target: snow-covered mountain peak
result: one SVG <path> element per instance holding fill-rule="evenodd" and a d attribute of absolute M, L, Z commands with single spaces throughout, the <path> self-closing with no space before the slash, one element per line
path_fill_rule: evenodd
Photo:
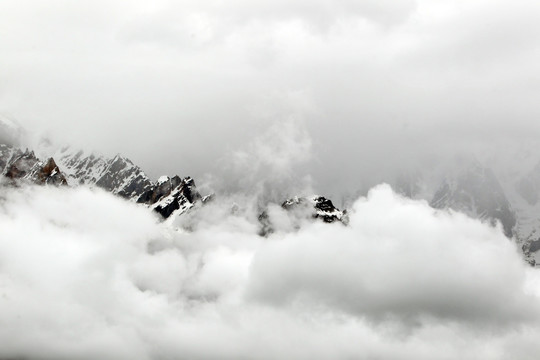
<path fill-rule="evenodd" d="M 164 218 L 168 218 L 174 213 L 178 216 L 193 207 L 196 202 L 202 202 L 203 198 L 196 188 L 194 180 L 189 176 L 183 179 L 178 176 L 170 178 L 167 176 L 161 176 L 156 183 L 152 185 L 138 198 L 137 202 L 149 205 Z"/>
<path fill-rule="evenodd" d="M 68 182 L 72 185 L 81 184 L 94 185 L 121 196 L 135 199 L 148 189 L 151 184 L 149 177 L 136 165 L 129 159 L 118 154 L 112 158 L 108 158 L 104 156 L 68 147 L 65 147 L 55 154 L 60 167 L 68 177 Z"/>

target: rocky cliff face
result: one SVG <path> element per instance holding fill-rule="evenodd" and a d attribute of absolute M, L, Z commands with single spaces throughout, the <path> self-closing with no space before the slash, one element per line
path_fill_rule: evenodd
<path fill-rule="evenodd" d="M 74 151 L 69 148 L 64 148 L 55 155 L 61 168 L 67 175 L 68 181 L 70 185 L 82 184 L 96 186 L 123 197 L 137 200 L 139 196 L 149 189 L 151 185 L 151 181 L 143 171 L 129 159 L 118 155 L 113 158 L 108 158 L 91 154 L 86 154 L 82 151 Z"/>
<path fill-rule="evenodd" d="M 334 206 L 331 200 L 319 195 L 315 195 L 308 197 L 300 197 L 296 196 L 286 200 L 281 204 L 281 208 L 287 211 L 288 215 L 292 222 L 293 228 L 299 229 L 303 221 L 310 219 L 316 219 L 328 223 L 332 223 L 337 222 L 347 226 L 349 220 L 346 210 L 340 210 Z M 274 232 L 275 228 L 271 218 L 267 210 L 263 210 L 258 217 L 260 225 L 259 235 L 266 236 Z"/>
<path fill-rule="evenodd" d="M 26 150 L 23 154 L 15 158 L 6 166 L 4 174 L 7 177 L 11 179 L 21 179 L 30 178 L 31 174 L 35 172 L 39 166 L 39 161 L 36 157 L 33 151 Z"/>
<path fill-rule="evenodd" d="M 172 191 L 178 187 L 181 184 L 182 180 L 179 176 L 175 176 L 171 178 L 167 176 L 162 176 L 144 192 L 140 196 L 137 201 L 139 203 L 143 203 L 148 205 L 152 205 L 158 202 L 164 198 L 170 195 Z"/>
<path fill-rule="evenodd" d="M 338 209 L 333 205 L 332 201 L 322 196 L 316 195 L 309 197 L 295 197 L 288 199 L 282 203 L 281 207 L 291 212 L 299 212 L 308 215 L 315 219 L 319 219 L 325 222 L 330 223 L 338 221 L 345 224 L 348 222 L 346 210 L 342 211 Z"/>
<path fill-rule="evenodd" d="M 107 158 L 65 148 L 58 152 L 59 166 L 52 157 L 44 162 L 39 160 L 32 150 L 23 152 L 7 144 L 0 144 L 0 166 L 5 177 L 14 181 L 26 181 L 39 184 L 66 185 L 76 186 L 81 185 L 96 186 L 112 193 L 148 206 L 165 218 L 175 215 L 180 215 L 190 209 L 198 202 L 203 202 L 203 198 L 197 190 L 194 180 L 189 177 L 184 178 L 163 176 L 157 182 L 152 183 L 145 173 L 129 159 L 118 155 L 113 158 Z"/>
<path fill-rule="evenodd" d="M 13 160 L 21 155 L 22 155 L 22 151 L 19 149 L 9 145 L 5 144 L 0 144 L 0 173 L 3 174 L 6 168 Z"/>
<path fill-rule="evenodd" d="M 167 176 L 163 176 L 138 198 L 137 202 L 147 204 L 164 218 L 168 218 L 173 214 L 180 215 L 193 207 L 195 203 L 204 200 L 196 188 L 194 180 L 190 177 L 182 179 L 178 176 L 171 178 Z"/>
<path fill-rule="evenodd" d="M 24 153 L 17 155 L 17 151 L 13 151 L 11 158 L 6 165 L 3 173 L 5 177 L 14 181 L 17 180 L 24 180 L 38 184 L 67 185 L 67 180 L 56 164 L 53 158 L 49 158 L 46 162 L 42 162 L 35 156 L 34 152 L 26 150 Z"/>
<path fill-rule="evenodd" d="M 67 181 L 65 177 L 60 170 L 53 158 L 49 158 L 45 164 L 35 174 L 35 181 L 42 184 L 67 185 Z"/>
<path fill-rule="evenodd" d="M 148 206 L 150 207 L 164 218 L 169 218 L 172 214 L 179 215 L 193 207 L 196 202 L 201 201 L 202 197 L 197 190 L 194 181 L 189 177 L 184 178 L 163 176 L 153 184 L 149 178 L 142 170 L 130 160 L 119 155 L 109 158 L 92 154 L 86 154 L 81 151 L 74 151 L 69 148 L 64 148 L 57 155 L 61 167 L 67 175 L 69 183 L 73 185 L 82 184 L 100 187 L 112 193 Z"/>

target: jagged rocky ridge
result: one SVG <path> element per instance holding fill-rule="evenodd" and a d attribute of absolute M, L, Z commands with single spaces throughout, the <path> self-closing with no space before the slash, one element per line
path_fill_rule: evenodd
<path fill-rule="evenodd" d="M 318 219 L 326 223 L 331 223 L 338 222 L 346 226 L 349 220 L 346 209 L 342 211 L 335 207 L 331 200 L 319 195 L 315 195 L 308 197 L 300 197 L 296 196 L 286 200 L 281 204 L 281 208 L 287 211 L 290 217 L 296 220 L 294 226 L 298 229 L 302 220 L 310 219 Z M 267 210 L 261 212 L 258 218 L 260 225 L 259 235 L 266 236 L 274 232 L 274 226 Z"/>
<path fill-rule="evenodd" d="M 436 209 L 451 209 L 493 224 L 499 222 L 505 234 L 515 239 L 523 251 L 526 258 L 531 264 L 540 263 L 540 163 L 528 162 L 529 170 L 521 171 L 508 177 L 499 178 L 500 172 L 495 172 L 477 161 L 469 161 L 449 171 L 442 177 L 433 176 L 427 169 L 410 171 L 397 177 L 396 181 L 389 181 L 397 191 L 410 198 L 423 199 Z M 109 158 L 66 148 L 41 161 L 33 151 L 19 149 L 22 131 L 12 121 L 0 118 L 0 171 L 6 181 L 13 183 L 21 181 L 42 184 L 66 185 L 75 186 L 81 184 L 99 187 L 119 196 L 148 206 L 165 218 L 181 214 L 193 208 L 196 203 L 205 203 L 210 197 L 201 197 L 192 178 L 163 177 L 154 183 L 133 161 L 119 155 Z M 280 205 L 291 214 L 301 214 L 306 218 L 315 218 L 325 222 L 336 222 L 347 223 L 346 211 L 339 211 L 330 200 L 320 196 L 290 198 Z M 261 234 L 267 234 L 273 230 L 267 212 L 262 211 L 259 219 L 262 227 Z"/>
<path fill-rule="evenodd" d="M 197 190 L 193 179 L 189 177 L 182 179 L 178 176 L 171 178 L 167 176 L 163 176 L 153 185 L 149 188 L 138 198 L 137 202 L 147 204 L 162 216 L 166 218 L 170 217 L 173 213 L 181 214 L 193 207 L 196 202 L 206 202 Z"/>
<path fill-rule="evenodd" d="M 332 201 L 322 196 L 316 195 L 309 197 L 300 197 L 296 196 L 283 202 L 281 207 L 289 211 L 299 211 L 303 213 L 308 214 L 313 218 L 320 219 L 328 223 L 339 221 L 345 224 L 348 224 L 347 210 L 342 211 L 336 208 L 332 202 Z"/>
<path fill-rule="evenodd" d="M 53 158 L 49 158 L 46 162 L 40 161 L 35 155 L 33 151 L 26 150 L 25 152 L 10 147 L 6 145 L 0 145 L 0 151 L 1 155 L 0 164 L 2 167 L 2 174 L 13 182 L 20 180 L 26 181 L 39 184 L 67 185 L 67 180 L 58 167 Z"/>
<path fill-rule="evenodd" d="M 32 151 L 22 151 L 8 144 L 0 144 L 0 166 L 4 175 L 10 179 L 22 179 L 42 184 L 69 185 L 73 186 L 81 184 L 100 187 L 112 193 L 148 206 L 165 218 L 170 217 L 174 212 L 178 215 L 192 208 L 196 202 L 206 201 L 197 190 L 194 180 L 189 177 L 184 178 L 164 176 L 154 183 L 148 177 L 138 166 L 128 159 L 119 155 L 112 158 L 107 158 L 65 148 L 54 155 L 58 158 L 58 166 L 53 158 L 41 162 Z M 518 235 L 516 214 L 493 172 L 476 162 L 461 171 L 446 177 L 431 196 L 424 196 L 431 206 L 438 209 L 452 209 L 492 223 L 500 221 L 506 236 Z M 319 219 L 328 223 L 337 221 L 347 224 L 346 212 L 336 208 L 330 200 L 320 196 L 290 198 L 282 203 L 282 208 L 297 215 Z M 400 178 L 396 188 L 409 197 L 415 197 L 421 189 L 419 174 L 405 179 Z M 524 251 L 528 255 L 540 249 L 540 238 L 532 231 L 522 238 Z M 260 218 L 264 234 L 272 231 L 266 214 L 262 211 Z M 533 182 L 536 172 L 515 186 L 521 194 L 526 181 Z M 536 204 L 534 192 L 526 202 Z"/>
<path fill-rule="evenodd" d="M 177 176 L 172 177 L 164 176 L 153 183 L 140 167 L 134 164 L 130 159 L 117 155 L 111 159 L 91 154 L 86 154 L 81 151 L 73 151 L 69 148 L 64 148 L 57 155 L 62 168 L 66 171 L 71 184 L 82 184 L 100 187 L 112 193 L 148 206 L 164 218 L 168 218 L 174 214 L 179 215 L 189 210 L 198 202 L 202 202 L 203 198 L 197 190 L 194 180 L 190 177 L 181 178 Z"/>
<path fill-rule="evenodd" d="M 114 158 L 108 158 L 91 154 L 86 154 L 82 151 L 74 151 L 69 148 L 64 148 L 55 155 L 61 167 L 66 174 L 70 185 L 84 184 L 87 185 L 94 185 L 125 198 L 136 199 L 152 186 L 152 182 L 142 170 L 130 160 L 117 154 Z"/>
<path fill-rule="evenodd" d="M 203 197 L 197 189 L 194 181 L 191 177 L 163 176 L 153 183 L 140 167 L 134 164 L 131 160 L 120 155 L 110 158 L 89 153 L 69 147 L 65 147 L 58 151 L 46 162 L 41 162 L 32 151 L 21 152 L 16 146 L 20 141 L 23 130 L 14 122 L 8 119 L 0 117 L 0 171 L 7 177 L 13 180 L 18 179 L 25 179 L 35 183 L 77 186 L 82 185 L 95 186 L 125 198 L 148 206 L 164 218 L 170 218 L 173 214 L 179 215 L 194 207 L 196 203 L 205 203 L 212 199 L 212 195 Z M 281 206 L 293 213 L 303 212 L 314 218 L 318 218 L 325 222 L 341 221 L 345 223 L 346 215 L 334 207 L 331 201 L 321 196 L 315 196 L 308 198 L 302 198 L 296 197 L 285 201 Z"/>
<path fill-rule="evenodd" d="M 0 144 L 0 171 L 4 178 L 14 184 L 20 181 L 38 184 L 65 185 L 75 186 L 80 185 L 95 186 L 127 199 L 149 206 L 164 218 L 168 218 L 174 213 L 178 215 L 192 208 L 196 202 L 205 202 L 209 197 L 203 198 L 197 190 L 194 180 L 189 177 L 183 179 L 178 176 L 171 178 L 165 176 L 153 183 L 141 169 L 128 159 L 119 155 L 110 159 L 92 154 L 86 154 L 81 151 L 71 151 L 67 147 L 58 152 L 59 166 L 52 157 L 45 161 L 38 159 L 33 151 L 23 151 L 8 144 Z"/>

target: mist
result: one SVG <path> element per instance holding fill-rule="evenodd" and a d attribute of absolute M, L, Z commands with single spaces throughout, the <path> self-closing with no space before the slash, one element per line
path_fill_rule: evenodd
<path fill-rule="evenodd" d="M 351 209 L 349 226 L 306 221 L 301 228 L 292 230 L 276 222 L 276 231 L 267 238 L 258 236 L 258 223 L 248 201 L 240 205 L 241 211 L 231 212 L 229 199 L 208 204 L 203 215 L 191 217 L 191 231 L 185 231 L 179 222 L 163 223 L 146 208 L 96 189 L 40 187 L 0 188 L 0 331 L 0 358 L 49 359 L 235 359 L 312 358 L 459 359 L 533 359 L 538 350 L 537 338 L 540 333 L 540 277 L 524 263 L 513 244 L 496 228 L 454 212 L 434 210 L 422 201 L 409 200 L 395 194 L 387 185 L 373 188 L 367 197 L 358 198 Z M 288 216 L 284 211 L 271 216 Z"/>
<path fill-rule="evenodd" d="M 123 153 L 155 177 L 163 174 L 228 177 L 219 167 L 223 159 L 246 149 L 246 145 L 290 117 L 301 119 L 301 129 L 311 141 L 312 155 L 301 169 L 295 169 L 295 178 L 310 176 L 315 191 L 324 193 L 352 192 L 387 179 L 394 169 L 436 160 L 454 152 L 472 152 L 482 157 L 504 155 L 525 144 L 533 151 L 539 145 L 538 64 L 539 5 L 533 1 L 486 0 L 464 1 L 326 1 L 260 2 L 236 1 L 223 4 L 213 1 L 184 2 L 156 1 L 95 1 L 77 5 L 59 0 L 51 4 L 7 0 L 0 5 L 2 29 L 0 69 L 0 111 L 18 120 L 24 127 L 47 133 L 59 141 L 111 154 Z M 228 182 L 222 186 L 235 187 L 235 182 Z"/>

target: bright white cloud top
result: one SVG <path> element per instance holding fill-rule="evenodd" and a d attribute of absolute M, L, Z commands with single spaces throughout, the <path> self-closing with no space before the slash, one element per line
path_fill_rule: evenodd
<path fill-rule="evenodd" d="M 323 358 L 446 359 L 534 359 L 540 348 L 536 340 L 540 334 L 540 276 L 524 263 L 513 244 L 499 230 L 458 214 L 433 210 L 426 203 L 405 199 L 393 193 L 388 186 L 378 186 L 365 198 L 358 199 L 351 210 L 349 227 L 338 224 L 306 223 L 299 231 L 278 230 L 268 238 L 258 237 L 254 214 L 247 210 L 231 214 L 220 200 L 208 205 L 204 218 L 205 226 L 194 226 L 195 232 L 182 232 L 158 221 L 147 209 L 97 190 L 38 187 L 1 190 L 0 230 L 0 358 L 59 359 L 228 359 Z"/>

